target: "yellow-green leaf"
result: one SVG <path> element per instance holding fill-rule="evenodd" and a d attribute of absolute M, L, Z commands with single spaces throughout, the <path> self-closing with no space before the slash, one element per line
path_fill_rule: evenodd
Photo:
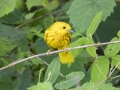
<path fill-rule="evenodd" d="M 72 43 L 71 42 L 70 47 L 72 47 L 79 46 L 83 44 L 84 38 L 80 38 L 78 39 Z M 82 48 L 80 49 L 72 50 L 71 52 L 74 57 L 76 57 L 83 49 Z"/>
<path fill-rule="evenodd" d="M 91 81 L 94 82 L 99 82 L 105 79 L 107 76 L 109 69 L 109 59 L 107 57 L 103 56 L 99 56 L 98 59 L 97 57 L 93 64 L 91 74 Z"/>
<path fill-rule="evenodd" d="M 109 57 L 116 55 L 119 51 L 120 49 L 120 44 L 118 43 L 116 44 L 111 44 L 107 45 L 106 49 L 104 50 L 104 54 Z M 116 37 L 114 37 L 111 41 L 111 42 L 113 41 L 117 41 L 120 40 Z"/>
<path fill-rule="evenodd" d="M 42 4 L 42 0 L 27 0 L 26 4 L 29 11 L 33 6 L 41 6 Z"/>
<path fill-rule="evenodd" d="M 97 56 L 96 51 L 96 47 L 94 46 L 92 47 L 87 47 L 86 49 L 89 54 L 94 57 L 96 57 Z M 92 38 L 88 38 L 88 37 L 84 39 L 86 45 L 93 44 L 94 44 L 94 42 Z"/>
<path fill-rule="evenodd" d="M 120 55 L 116 55 L 112 57 L 112 62 L 114 66 L 118 66 L 117 67 L 120 71 Z"/>
<path fill-rule="evenodd" d="M 50 11 L 53 10 L 58 7 L 59 2 L 57 1 L 59 0 L 52 0 L 50 4 L 50 1 L 48 0 L 43 0 L 42 2 L 44 7 L 48 10 Z"/>
<path fill-rule="evenodd" d="M 100 11 L 93 19 L 89 27 L 86 32 L 86 36 L 88 37 L 93 35 L 96 30 L 98 26 L 101 21 L 102 13 L 102 11 Z"/>

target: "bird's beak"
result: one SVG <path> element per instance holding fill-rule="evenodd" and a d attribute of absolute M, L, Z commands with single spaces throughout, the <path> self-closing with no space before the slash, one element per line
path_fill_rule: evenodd
<path fill-rule="evenodd" d="M 74 31 L 73 30 L 69 30 L 70 33 L 74 33 Z"/>

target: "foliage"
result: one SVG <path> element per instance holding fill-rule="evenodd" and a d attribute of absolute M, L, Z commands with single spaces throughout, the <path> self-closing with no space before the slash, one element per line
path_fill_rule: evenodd
<path fill-rule="evenodd" d="M 73 37 L 69 47 L 82 46 L 91 44 L 103 42 L 108 41 L 106 42 L 111 42 L 120 40 L 120 24 L 119 26 L 120 20 L 120 14 L 119 10 L 120 6 L 119 1 L 111 0 L 34 0 L 0 0 L 0 60 L 0 68 L 8 65 L 11 63 L 30 56 L 45 52 L 50 48 L 46 44 L 43 39 L 45 30 L 51 25 L 52 25 L 54 21 L 64 21 L 70 24 L 75 31 L 76 32 L 72 35 Z M 120 44 L 118 43 L 116 44 L 111 44 L 104 46 L 96 46 L 85 48 L 73 50 L 71 52 L 75 58 L 75 62 L 69 67 L 61 64 L 57 54 L 52 55 L 48 57 L 48 56 L 34 58 L 16 65 L 0 71 L 0 90 L 82 90 L 119 90 L 120 88 L 120 78 L 119 80 L 120 74 L 120 57 L 119 53 L 120 49 Z"/>
<path fill-rule="evenodd" d="M 115 4 L 114 0 L 106 0 L 108 1 L 100 0 L 93 0 L 95 1 L 89 0 L 91 1 L 83 0 L 75 0 L 71 5 L 69 10 L 68 13 L 70 18 L 70 22 L 74 24 L 72 25 L 76 28 L 74 29 L 79 32 L 80 31 L 82 33 L 84 33 L 89 26 L 95 15 L 100 11 L 102 11 L 103 15 L 102 14 L 102 19 L 100 19 L 104 21 L 110 14 L 113 10 L 113 8 L 115 5 Z M 79 21 L 78 19 L 79 17 Z M 87 24 L 86 22 L 87 20 Z M 79 12 L 76 12 L 77 11 Z"/>
<path fill-rule="evenodd" d="M 7 0 L 9 1 L 3 0 L 5 1 L 1 0 L 0 1 L 0 13 L 1 11 L 0 17 L 1 17 L 11 12 L 15 9 L 15 2 L 16 4 L 15 0 Z M 12 3 L 11 4 L 11 2 L 12 2 Z"/>

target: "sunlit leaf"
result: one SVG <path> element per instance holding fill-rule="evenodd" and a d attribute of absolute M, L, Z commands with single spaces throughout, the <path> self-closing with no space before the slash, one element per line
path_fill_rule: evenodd
<path fill-rule="evenodd" d="M 93 64 L 91 74 L 91 81 L 94 82 L 99 82 L 103 80 L 107 77 L 109 69 L 109 59 L 107 57 L 103 56 L 99 56 L 98 59 L 97 57 Z"/>
<path fill-rule="evenodd" d="M 84 38 L 80 38 L 78 39 L 72 43 L 71 43 L 69 47 L 73 47 L 83 45 Z M 74 57 L 76 57 L 83 49 L 82 48 L 80 49 L 72 50 L 71 52 Z"/>
<path fill-rule="evenodd" d="M 116 67 L 117 65 L 117 67 L 120 71 L 120 55 L 116 55 L 112 57 L 112 64 Z"/>
<path fill-rule="evenodd" d="M 86 49 L 89 54 L 94 57 L 98 56 L 97 55 L 96 50 L 97 49 L 94 45 L 93 47 L 87 47 Z M 84 39 L 85 44 L 87 45 L 94 44 L 94 42 L 92 38 L 88 38 L 88 37 Z"/>
<path fill-rule="evenodd" d="M 114 5 L 115 7 L 116 5 L 116 4 L 114 0 L 106 0 L 108 1 L 104 0 L 88 0 L 90 1 L 86 0 L 74 0 L 71 5 L 68 11 L 68 14 L 70 18 L 70 22 L 72 23 L 75 28 L 76 31 L 82 33 L 83 33 L 87 30 L 90 25 L 90 24 L 95 16 L 99 11 L 102 11 L 103 12 L 102 19 L 104 22 L 109 15 L 110 17 L 111 12 L 113 12 Z"/>
<path fill-rule="evenodd" d="M 54 90 L 52 88 L 52 84 L 48 82 L 42 82 L 44 83 L 39 83 L 35 86 L 33 86 L 27 89 L 30 90 Z"/>
<path fill-rule="evenodd" d="M 42 4 L 42 0 L 27 0 L 26 4 L 29 11 L 33 6 L 41 6 Z"/>
<path fill-rule="evenodd" d="M 15 9 L 16 0 L 0 0 L 0 17 L 1 17 L 11 12 Z"/>
<path fill-rule="evenodd" d="M 59 0 L 52 0 L 51 2 L 48 0 L 42 0 L 43 5 L 46 9 L 50 11 L 53 10 L 58 7 L 59 2 L 57 1 Z"/>
<path fill-rule="evenodd" d="M 101 20 L 102 15 L 102 11 L 100 11 L 94 18 L 91 23 L 89 27 L 86 32 L 86 36 L 89 37 L 87 36 L 92 36 L 96 30 Z"/>
<path fill-rule="evenodd" d="M 98 83 L 88 83 L 88 82 L 82 85 L 82 90 L 119 90 L 119 88 L 116 88 L 111 85 L 113 84 L 109 84 L 101 83 L 100 85 L 96 86 Z"/>
<path fill-rule="evenodd" d="M 106 49 L 104 50 L 104 54 L 109 57 L 116 55 L 120 50 L 120 44 L 118 43 L 116 44 L 111 44 L 107 45 Z M 116 37 L 114 37 L 111 41 L 111 42 L 113 41 L 117 41 L 120 40 Z"/>

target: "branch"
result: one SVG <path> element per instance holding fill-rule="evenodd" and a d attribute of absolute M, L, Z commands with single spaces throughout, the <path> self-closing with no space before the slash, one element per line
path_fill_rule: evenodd
<path fill-rule="evenodd" d="M 34 21 L 44 17 L 48 15 L 46 14 L 47 15 L 43 15 L 38 17 L 31 20 L 29 20 L 26 22 L 25 22 L 22 24 L 16 27 L 15 29 L 17 29 L 21 27 Z"/>
<path fill-rule="evenodd" d="M 96 84 L 96 86 L 91 90 L 95 90 L 97 87 L 98 86 L 108 79 L 112 79 L 120 77 L 120 75 L 110 78 L 113 73 L 115 70 L 120 64 L 120 62 L 119 62 L 112 71 L 113 72 L 109 72 L 111 73 L 107 76 L 109 77 L 107 77 L 103 80 Z"/>
<path fill-rule="evenodd" d="M 17 29 L 21 27 L 30 23 L 34 21 L 44 17 L 48 15 L 49 14 L 44 14 L 44 15 L 37 17 L 33 19 L 27 21 L 22 24 L 21 24 L 14 29 Z M 62 12 L 65 12 L 67 10 L 63 10 L 63 11 L 56 13 L 54 12 L 56 11 L 51 12 L 52 15 L 58 14 Z"/>
<path fill-rule="evenodd" d="M 13 66 L 20 63 L 28 60 L 34 58 L 41 56 L 47 56 L 49 54 L 47 53 L 41 53 L 43 54 L 39 54 L 32 56 L 30 56 L 30 57 L 19 60 L 17 60 L 14 62 L 8 65 L 1 68 L 0 67 L 0 71 L 12 66 Z M 90 47 L 104 45 L 111 44 L 115 44 L 120 43 L 120 41 L 116 41 L 112 42 L 108 42 L 100 43 L 93 44 L 82 46 L 78 46 L 71 48 L 66 49 L 69 51 L 69 50 L 73 50 L 77 49 Z M 50 55 L 61 52 L 64 52 L 64 48 L 63 50 L 60 50 L 49 52 Z"/>

